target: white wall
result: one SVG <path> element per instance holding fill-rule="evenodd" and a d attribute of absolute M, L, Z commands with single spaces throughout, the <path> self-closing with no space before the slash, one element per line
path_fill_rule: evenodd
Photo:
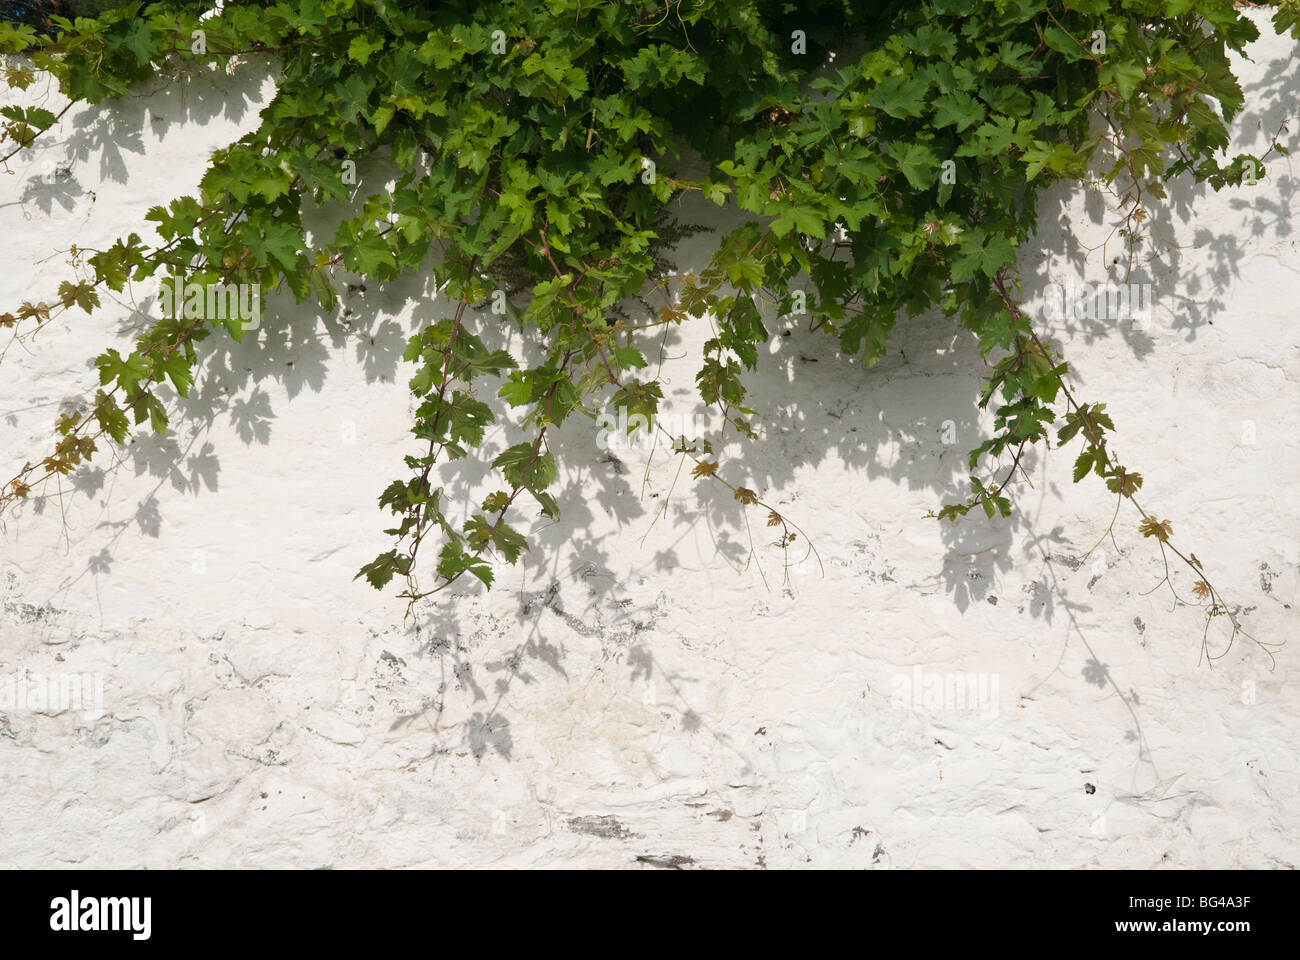
<path fill-rule="evenodd" d="M 723 470 L 776 504 L 811 535 L 822 558 L 783 572 L 760 513 L 750 516 L 770 590 L 747 559 L 749 536 L 734 500 L 682 476 L 667 515 L 641 540 L 675 479 L 675 458 L 656 455 L 642 496 L 643 450 L 604 463 L 592 430 L 578 423 L 559 437 L 563 518 L 518 570 L 500 567 L 498 588 L 449 590 L 405 623 L 401 602 L 350 577 L 387 544 L 375 499 L 410 450 L 403 339 L 437 313 L 420 277 L 353 297 L 351 327 L 275 301 L 256 340 L 209 339 L 196 393 L 174 404 L 177 431 L 162 441 L 145 433 L 56 492 L 9 514 L 0 541 L 0 675 L 89 673 L 103 678 L 102 710 L 0 710 L 0 866 L 638 866 L 638 856 L 689 866 L 1292 866 L 1300 860 L 1296 606 L 1299 601 L 1300 329 L 1293 320 L 1300 269 L 1296 163 L 1282 158 L 1259 187 L 1221 193 L 1181 187 L 1154 217 L 1179 248 L 1144 269 L 1158 302 L 1152 324 L 1049 324 L 1073 365 L 1081 399 L 1108 402 L 1123 462 L 1145 474 L 1144 505 L 1172 523 L 1260 639 L 1284 641 L 1275 670 L 1253 644 L 1239 644 L 1212 669 L 1199 664 L 1201 614 L 1171 605 L 1158 553 L 1125 510 L 1102 563 L 1079 559 L 1103 533 L 1114 504 L 1098 480 L 1070 484 L 1071 451 L 1035 453 L 1013 522 L 975 519 L 950 532 L 921 516 L 963 490 L 965 453 L 983 437 L 975 403 L 983 368 L 971 339 L 939 317 L 904 325 L 875 369 L 836 358 L 831 341 L 802 327 L 776 344 L 754 377 L 763 442 L 727 448 Z M 237 78 L 207 78 L 102 112 L 78 108 L 0 183 L 0 310 L 53 294 L 71 270 L 55 250 L 102 245 L 143 224 L 144 210 L 194 189 L 210 151 L 252 127 L 272 88 L 250 67 Z M 139 328 L 129 298 L 88 316 L 74 310 L 0 361 L 0 449 L 5 477 L 46 452 L 60 405 L 94 394 L 93 355 Z M 1051 278 L 1107 279 L 1100 243 L 1116 218 L 1094 197 L 1057 189 L 1045 204 L 1044 238 L 1022 256 L 1030 295 Z M 1300 65 L 1261 17 L 1263 39 L 1240 69 L 1249 107 L 1235 128 L 1244 150 L 1295 113 Z M 984 675 L 995 710 L 906 709 L 892 701 L 913 673 Z M 693 364 L 705 331 L 686 329 L 668 342 L 670 413 L 694 413 Z M 699 266 L 710 239 L 688 242 L 680 266 Z M 687 216 L 721 226 L 710 205 L 687 204 Z M 67 158 L 70 174 L 41 183 L 42 168 Z M 487 453 L 520 439 L 498 428 Z"/>

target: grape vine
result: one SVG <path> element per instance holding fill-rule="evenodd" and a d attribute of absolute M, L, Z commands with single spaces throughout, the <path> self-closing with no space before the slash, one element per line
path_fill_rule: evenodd
<path fill-rule="evenodd" d="M 1137 505 L 1143 476 L 1119 464 L 1104 403 L 1079 400 L 1062 353 L 1045 341 L 1018 298 L 1017 253 L 1034 239 L 1040 188 L 1065 179 L 1113 189 L 1130 251 L 1167 181 L 1184 176 L 1218 189 L 1263 178 L 1269 154 L 1226 156 L 1230 125 L 1245 101 L 1228 57 L 1259 37 L 1254 23 L 1226 0 L 937 0 L 862 4 L 851 0 L 690 0 L 686 2 L 329 0 L 199 2 L 98 3 L 96 18 L 63 16 L 64 3 L 0 21 L 4 82 L 17 91 L 52 76 L 68 106 L 3 106 L 0 172 L 75 105 L 128 97 L 146 80 L 181 80 L 202 70 L 275 70 L 277 91 L 255 130 L 214 154 L 195 194 L 143 212 L 141 227 L 105 249 L 67 250 L 73 274 L 52 293 L 0 312 L 0 328 L 22 343 L 66 311 L 100 309 L 100 290 L 173 280 L 207 289 L 285 290 L 331 315 L 345 277 L 389 281 L 408 271 L 430 272 L 453 308 L 412 337 L 405 349 L 415 410 L 406 474 L 385 485 L 378 502 L 393 514 L 392 545 L 357 573 L 382 590 L 397 578 L 409 606 L 469 574 L 491 586 L 495 560 L 513 564 L 529 546 L 520 519 L 558 517 L 550 430 L 609 405 L 652 420 L 664 393 L 642 350 L 670 325 L 711 322 L 695 381 L 700 397 L 743 435 L 752 435 L 745 380 L 771 336 L 763 317 L 808 313 L 845 355 L 877 363 L 896 324 L 935 309 L 973 333 L 990 368 L 980 405 L 993 407 L 995 432 L 970 453 L 970 496 L 932 514 L 954 524 L 973 510 L 1006 517 L 1025 449 L 1081 441 L 1073 479 L 1094 475 L 1139 514 L 1138 532 L 1194 571 L 1196 603 L 1231 626 L 1229 644 L 1246 631 L 1192 553 L 1174 545 L 1171 525 Z M 258 336 L 245 317 L 215 316 L 180 297 L 141 333 L 127 356 L 108 348 L 96 360 L 102 386 L 81 410 L 60 415 L 49 456 L 23 465 L 0 489 L 0 514 L 144 424 L 168 430 L 167 391 L 186 396 L 208 336 Z M 528 435 L 491 461 L 500 485 L 467 517 L 451 516 L 442 483 L 457 462 L 474 456 L 496 416 L 481 391 L 494 387 Z M 672 244 L 690 231 L 673 220 L 674 203 L 691 192 L 750 216 L 718 237 L 707 268 L 682 276 L 669 268 Z M 707 439 L 670 438 L 695 480 L 725 484 L 739 504 L 780 530 L 779 548 L 812 550 L 793 521 L 726 476 Z M 403 171 L 393 188 L 354 192 L 356 165 L 381 156 Z M 489 346 L 493 323 L 525 331 L 534 361 Z M 1274 29 L 1300 40 L 1300 0 L 1282 0 L 1271 14 Z M 331 237 L 312 233 L 302 214 L 323 207 L 348 212 Z"/>

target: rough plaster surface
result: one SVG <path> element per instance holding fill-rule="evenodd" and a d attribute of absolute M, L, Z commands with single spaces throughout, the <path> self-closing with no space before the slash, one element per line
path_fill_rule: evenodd
<path fill-rule="evenodd" d="M 1296 165 L 1283 158 L 1253 191 L 1176 190 L 1155 218 L 1177 249 L 1138 269 L 1156 296 L 1152 322 L 1049 323 L 1076 369 L 1081 397 L 1110 404 L 1123 460 L 1146 475 L 1145 501 L 1204 562 L 1258 637 L 1286 641 L 1275 670 L 1252 644 L 1238 645 L 1212 669 L 1198 663 L 1201 617 L 1156 589 L 1162 563 L 1128 511 L 1100 553 L 1081 559 L 1105 529 L 1113 504 L 1097 480 L 1071 486 L 1069 452 L 1033 455 L 1015 519 L 945 529 L 922 515 L 962 489 L 965 455 L 987 423 L 975 406 L 982 367 L 971 339 L 937 317 L 900 327 L 888 358 L 872 369 L 842 359 L 805 323 L 784 324 L 756 377 L 761 443 L 725 448 L 724 468 L 799 522 L 821 554 L 783 571 L 760 515 L 751 518 L 767 584 L 751 563 L 745 521 L 734 502 L 708 485 L 679 481 L 666 516 L 649 528 L 677 473 L 674 457 L 641 450 L 600 451 L 592 428 L 577 423 L 559 436 L 563 518 L 493 591 L 445 592 L 404 623 L 401 603 L 350 578 L 387 543 L 375 499 L 409 450 L 404 337 L 444 308 L 420 277 L 350 298 L 351 317 L 320 321 L 277 298 L 255 339 L 210 339 L 195 394 L 173 404 L 178 431 L 162 440 L 142 432 L 118 454 L 10 515 L 0 540 L 0 676 L 91 674 L 103 679 L 102 702 L 85 709 L 12 705 L 0 715 L 0 866 L 570 866 L 575 867 L 1292 866 L 1300 859 L 1295 622 L 1300 582 L 1300 509 L 1294 496 L 1300 453 L 1300 328 L 1293 319 L 1300 264 Z M 0 178 L 0 305 L 51 296 L 70 270 L 54 250 L 112 242 L 152 206 L 194 189 L 208 153 L 251 127 L 272 89 L 249 67 L 237 78 L 203 78 L 101 114 L 74 109 L 47 143 Z M 45 453 L 55 414 L 93 392 L 92 356 L 136 330 L 141 317 L 124 296 L 92 317 L 73 311 L 0 364 L 0 445 L 7 473 Z M 1093 252 L 1115 220 L 1096 195 L 1055 191 L 1044 200 L 1044 235 L 1022 255 L 1029 296 L 1049 281 L 1113 279 L 1115 245 Z M 1236 126 L 1240 148 L 1256 145 L 1295 109 L 1300 63 L 1261 19 L 1264 36 L 1240 71 L 1249 107 Z M 925 701 L 928 678 L 952 674 L 986 684 L 976 707 Z M 671 416 L 695 413 L 690 359 L 665 363 Z M 482 470 L 472 466 L 453 481 L 458 503 L 482 495 Z M 687 328 L 668 341 L 669 358 L 696 350 L 705 333 Z M 682 248 L 682 269 L 700 265 L 706 235 Z M 720 227 L 714 208 L 688 205 L 683 215 Z M 518 439 L 504 427 L 489 435 L 489 454 Z M 915 703 L 900 703 L 903 682 L 920 677 Z"/>

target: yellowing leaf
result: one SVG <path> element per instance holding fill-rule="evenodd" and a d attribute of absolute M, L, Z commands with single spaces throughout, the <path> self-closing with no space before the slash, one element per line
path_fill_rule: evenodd
<path fill-rule="evenodd" d="M 1163 542 L 1167 542 L 1172 535 L 1172 527 L 1170 521 L 1159 521 L 1149 516 L 1140 525 L 1139 529 L 1144 537 L 1154 537 Z"/>

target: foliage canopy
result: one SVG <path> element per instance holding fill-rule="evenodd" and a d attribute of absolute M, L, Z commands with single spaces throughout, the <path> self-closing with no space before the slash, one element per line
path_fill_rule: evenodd
<path fill-rule="evenodd" d="M 63 310 L 98 308 L 100 286 L 115 290 L 178 269 L 198 284 L 256 283 L 335 310 L 339 270 L 382 281 L 431 268 L 454 308 L 411 338 L 405 353 L 417 408 L 407 475 L 390 481 L 379 501 L 395 515 L 394 544 L 361 571 L 376 588 L 402 577 L 411 602 L 469 573 L 491 585 L 493 556 L 513 564 L 527 545 L 518 517 L 558 515 L 548 431 L 607 402 L 650 416 L 664 395 L 642 352 L 662 325 L 712 321 L 696 380 L 701 398 L 746 432 L 746 380 L 770 334 L 763 317 L 806 308 L 846 354 L 877 362 L 895 324 L 935 308 L 974 333 L 990 368 L 981 401 L 995 410 L 996 432 L 970 454 L 972 495 L 936 514 L 954 522 L 970 510 L 1009 515 L 1007 489 L 1027 445 L 1082 442 L 1074 479 L 1096 473 L 1120 499 L 1132 499 L 1143 481 L 1110 456 L 1105 405 L 1075 402 L 1063 358 L 1039 338 L 1016 300 L 1016 254 L 1035 234 L 1039 188 L 1062 179 L 1110 184 L 1135 249 L 1149 201 L 1164 196 L 1162 181 L 1185 175 L 1219 188 L 1264 174 L 1263 156 L 1224 156 L 1243 95 L 1228 58 L 1257 37 L 1257 27 L 1227 0 L 940 0 L 868 3 L 845 0 L 692 0 L 682 3 L 582 0 L 306 0 L 227 3 L 204 20 L 205 3 L 114 3 L 96 19 L 53 17 L 54 31 L 0 22 L 7 84 L 24 89 L 44 70 L 73 101 L 104 102 L 159 74 L 176 78 L 214 61 L 233 71 L 272 56 L 279 89 L 256 130 L 214 154 L 196 193 L 144 212 L 161 242 L 131 233 L 106 250 L 73 250 L 83 274 L 62 284 L 55 298 L 0 313 L 0 323 L 25 336 Z M 60 417 L 56 449 L 3 486 L 4 503 L 86 462 L 104 437 L 121 444 L 134 423 L 167 429 L 163 384 L 185 395 L 202 341 L 217 332 L 244 337 L 239 320 L 209 320 L 179 311 L 157 318 L 126 357 L 110 349 L 97 359 L 103 386 L 83 412 Z M 468 519 L 449 517 L 439 478 L 444 463 L 473 456 L 495 414 L 479 395 L 487 381 L 520 413 L 530 435 L 492 461 L 501 484 Z M 691 190 L 754 216 L 718 238 L 707 270 L 671 278 L 663 251 L 681 232 L 669 215 L 674 201 Z M 58 121 L 49 109 L 7 106 L 5 160 Z M 350 198 L 345 165 L 386 156 L 403 172 L 393 187 Z M 484 342 L 483 317 L 527 330 L 538 352 L 531 367 Z M 304 210 L 321 204 L 352 210 L 332 236 L 314 236 L 304 225 Z M 708 448 L 680 440 L 702 482 L 725 481 Z M 1274 27 L 1300 38 L 1300 1 L 1287 0 L 1274 11 Z M 470 311 L 500 290 L 515 293 L 506 315 Z M 659 289 L 665 304 L 635 321 L 627 307 Z M 1143 513 L 1142 532 L 1172 550 L 1168 526 Z M 792 541 L 785 517 L 735 486 L 741 506 L 762 505 Z M 1005 478 L 980 476 L 1002 456 L 1013 459 Z M 1227 611 L 1209 584 L 1210 617 Z M 686 176 L 687 160 L 703 160 L 705 176 Z"/>

